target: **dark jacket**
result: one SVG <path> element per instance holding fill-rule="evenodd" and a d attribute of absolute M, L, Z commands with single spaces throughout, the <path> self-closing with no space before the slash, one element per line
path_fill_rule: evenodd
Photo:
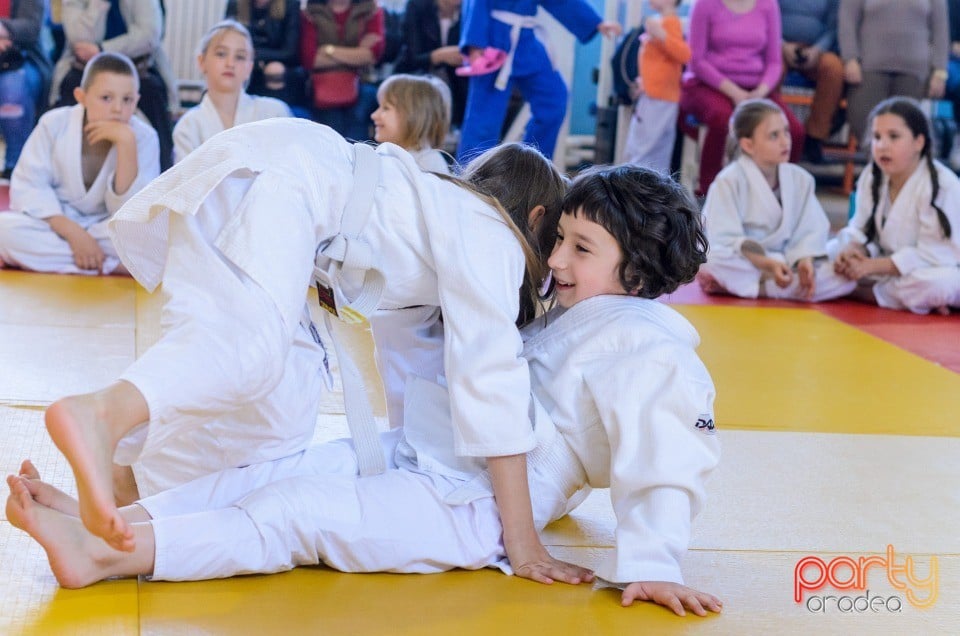
<path fill-rule="evenodd" d="M 444 65 L 432 67 L 430 63 L 430 52 L 442 46 L 439 17 L 435 0 L 409 0 L 405 10 L 403 30 L 404 36 L 404 46 L 395 68 L 396 73 L 426 74 L 433 72 L 442 78 L 451 89 L 452 102 L 452 116 L 451 123 L 458 125 L 462 122 L 467 92 L 468 78 L 457 77 L 454 73 L 455 67 Z M 447 40 L 447 45 L 458 46 L 460 38 L 460 22 L 458 19 L 451 27 Z"/>
<path fill-rule="evenodd" d="M 229 0 L 225 16 L 237 19 L 247 27 L 251 34 L 257 62 L 265 62 L 278 61 L 289 67 L 299 65 L 299 45 L 301 21 L 299 0 L 285 0 L 285 12 L 281 20 L 271 16 L 271 9 L 269 5 L 263 9 L 257 9 L 253 0 Z M 243 13 L 250 15 L 248 21 L 242 20 L 246 15 L 241 16 L 238 5 L 241 1 L 247 5 Z"/>

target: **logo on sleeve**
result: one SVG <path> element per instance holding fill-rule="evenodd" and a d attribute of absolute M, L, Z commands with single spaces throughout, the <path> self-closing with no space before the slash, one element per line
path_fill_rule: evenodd
<path fill-rule="evenodd" d="M 695 427 L 700 431 L 706 434 L 711 435 L 715 434 L 715 424 L 712 415 L 708 414 L 701 414 L 696 422 Z"/>

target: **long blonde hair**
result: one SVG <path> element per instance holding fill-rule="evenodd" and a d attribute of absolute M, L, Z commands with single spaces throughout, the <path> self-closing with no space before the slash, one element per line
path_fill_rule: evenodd
<path fill-rule="evenodd" d="M 438 78 L 431 76 L 418 76 L 403 74 L 389 76 L 378 88 L 377 97 L 379 104 L 388 103 L 398 111 L 405 126 L 402 132 L 403 136 L 398 145 L 408 149 L 419 149 L 425 142 L 432 148 L 442 148 L 450 126 L 451 101 L 449 88 Z"/>

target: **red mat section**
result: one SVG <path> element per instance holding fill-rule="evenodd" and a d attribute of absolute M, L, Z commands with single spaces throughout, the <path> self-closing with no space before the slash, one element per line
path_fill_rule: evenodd
<path fill-rule="evenodd" d="M 9 185 L 0 185 L 0 211 L 5 211 L 9 209 Z"/>
<path fill-rule="evenodd" d="M 930 315 L 922 316 L 908 312 L 894 311 L 846 300 L 841 300 L 816 304 L 808 304 L 771 300 L 750 300 L 724 296 L 713 296 L 705 294 L 696 283 L 691 283 L 664 297 L 663 301 L 674 304 L 715 305 L 753 307 L 767 307 L 810 308 L 818 310 L 827 315 L 960 374 L 960 314 L 955 313 L 949 316 Z"/>

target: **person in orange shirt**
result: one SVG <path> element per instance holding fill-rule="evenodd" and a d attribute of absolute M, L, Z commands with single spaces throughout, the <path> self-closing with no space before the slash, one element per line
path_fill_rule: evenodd
<path fill-rule="evenodd" d="M 682 70 L 685 63 L 690 59 L 691 51 L 683 36 L 681 21 L 676 14 L 676 9 L 682 0 L 650 0 L 650 5 L 659 15 L 646 17 L 638 61 L 640 75 L 637 79 L 637 89 L 638 97 L 628 133 L 624 155 L 627 162 L 651 168 L 666 174 L 670 172 L 670 163 L 676 134 Z"/>

